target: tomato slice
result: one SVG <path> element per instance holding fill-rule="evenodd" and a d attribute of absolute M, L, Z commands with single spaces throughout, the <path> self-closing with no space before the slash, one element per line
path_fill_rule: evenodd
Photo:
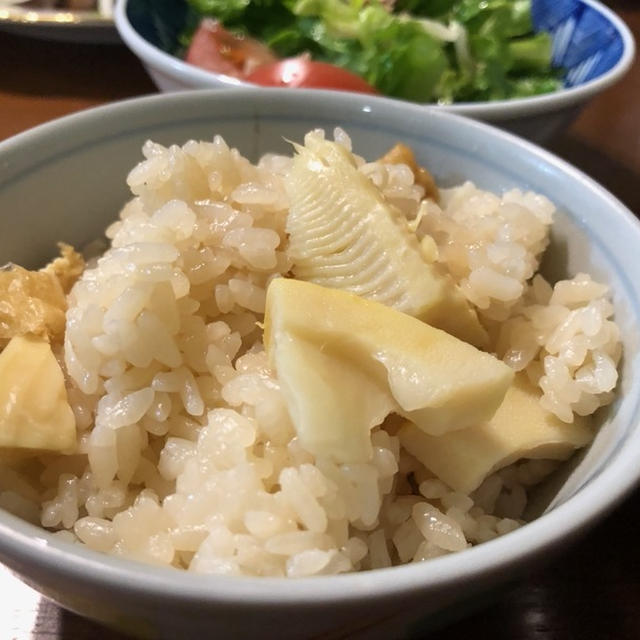
<path fill-rule="evenodd" d="M 266 46 L 252 38 L 235 35 L 226 30 L 218 21 L 210 19 L 203 19 L 194 34 L 185 57 L 186 62 L 207 70 L 243 79 L 247 73 L 262 65 L 274 62 L 278 59 Z"/>
<path fill-rule="evenodd" d="M 280 61 L 259 66 L 252 72 L 245 76 L 246 81 L 265 86 L 337 89 L 374 94 L 378 92 L 362 78 L 344 69 L 328 63 L 310 60 L 306 57 L 287 58 Z"/>

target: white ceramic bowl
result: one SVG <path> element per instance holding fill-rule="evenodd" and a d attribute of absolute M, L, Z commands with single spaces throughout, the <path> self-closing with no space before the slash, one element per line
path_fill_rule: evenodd
<path fill-rule="evenodd" d="M 610 284 L 625 349 L 620 391 L 614 405 L 600 416 L 601 428 L 592 446 L 562 483 L 547 513 L 515 532 L 465 551 L 421 564 L 346 575 L 288 581 L 283 579 L 212 577 L 143 565 L 104 555 L 64 542 L 0 509 L 0 560 L 34 587 L 66 608 L 138 634 L 170 639 L 191 637 L 276 638 L 335 637 L 399 638 L 413 631 L 424 631 L 448 616 L 461 614 L 482 593 L 518 576 L 524 569 L 548 559 L 605 514 L 632 489 L 640 475 L 640 388 L 638 334 L 640 323 L 640 224 L 621 203 L 583 174 L 539 148 L 486 125 L 437 110 L 385 99 L 336 93 L 260 89 L 180 93 L 132 100 L 73 115 L 26 132 L 0 144 L 0 210 L 4 215 L 0 246 L 0 262 L 11 260 L 28 266 L 40 265 L 54 253 L 57 239 L 80 245 L 99 236 L 128 196 L 124 177 L 140 156 L 140 146 L 148 137 L 166 144 L 220 134 L 254 160 L 263 152 L 288 150 L 284 138 L 297 140 L 311 127 L 345 127 L 359 153 L 372 158 L 400 139 L 409 143 L 442 183 L 454 183 L 469 177 L 485 188 L 500 190 L 516 186 L 547 194 L 559 207 L 547 269 L 557 275 L 585 270 Z"/>
<path fill-rule="evenodd" d="M 635 55 L 634 39 L 628 28 L 618 16 L 597 0 L 534 0 L 535 23 L 542 29 L 551 33 L 554 41 L 554 64 L 567 69 L 566 87 L 550 94 L 518 99 L 437 106 L 439 109 L 489 122 L 529 139 L 541 142 L 550 139 L 554 133 L 567 126 L 586 102 L 619 80 L 629 68 Z M 157 25 L 150 21 L 141 0 L 118 0 L 114 17 L 117 28 L 123 41 L 140 59 L 160 90 L 167 92 L 190 89 L 250 87 L 256 86 L 231 77 L 198 68 L 161 49 L 154 38 Z M 166 32 L 170 33 L 174 26 L 167 24 Z"/>

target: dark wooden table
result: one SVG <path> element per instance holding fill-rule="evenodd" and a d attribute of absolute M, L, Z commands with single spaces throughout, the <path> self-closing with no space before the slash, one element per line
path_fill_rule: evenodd
<path fill-rule="evenodd" d="M 532 573 L 483 611 L 429 636 L 434 640 L 461 640 L 476 636 L 500 640 L 637 640 L 640 636 L 640 491 L 636 491 L 617 510 L 560 558 Z M 0 32 L 0 140 L 48 120 L 95 105 L 156 91 L 153 85 L 135 57 L 122 46 L 73 44 L 38 40 Z M 640 63 L 636 63 L 624 80 L 589 104 L 575 123 L 550 143 L 549 148 L 602 183 L 635 212 L 640 212 Z M 65 639 L 125 640 L 125 637 L 56 607 L 22 584 L 0 566 L 0 640 L 52 640 Z M 640 41 L 640 8 L 636 1 L 608 2 L 627 22 Z"/>

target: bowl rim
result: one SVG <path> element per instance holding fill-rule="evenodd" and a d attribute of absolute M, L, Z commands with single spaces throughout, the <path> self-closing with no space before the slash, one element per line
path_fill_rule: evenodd
<path fill-rule="evenodd" d="M 484 102 L 464 102 L 442 105 L 428 103 L 424 105 L 471 117 L 481 118 L 490 121 L 509 120 L 571 107 L 587 101 L 590 97 L 613 85 L 629 70 L 635 57 L 636 47 L 635 40 L 628 26 L 615 12 L 597 0 L 578 0 L 597 11 L 610 21 L 621 37 L 623 44 L 623 53 L 617 63 L 605 73 L 583 84 L 536 96 Z M 204 70 L 186 62 L 160 49 L 141 36 L 134 28 L 127 16 L 127 7 L 132 0 L 117 0 L 113 16 L 116 28 L 125 44 L 151 69 L 180 83 L 186 80 L 198 88 L 227 88 L 242 87 L 249 88 L 258 86 L 233 77 Z"/>
<path fill-rule="evenodd" d="M 80 584 L 88 582 L 149 597 L 170 597 L 176 601 L 213 603 L 231 605 L 275 606 L 282 603 L 304 606 L 346 605 L 363 599 L 401 597 L 463 584 L 471 580 L 511 569 L 536 557 L 547 556 L 560 543 L 574 537 L 608 513 L 640 482 L 637 453 L 640 449 L 640 427 L 612 456 L 612 461 L 593 479 L 563 503 L 514 532 L 458 553 L 422 563 L 348 574 L 297 579 L 294 589 L 289 579 L 240 577 L 206 576 L 124 560 L 63 541 L 42 529 L 0 510 L 0 555 L 9 566 L 22 567 L 35 564 L 41 572 L 73 578 Z M 403 116 L 415 120 L 434 118 L 444 123 L 451 122 L 471 139 L 479 135 L 497 143 L 509 145 L 534 158 L 545 167 L 569 177 L 603 203 L 603 209 L 615 216 L 622 232 L 640 239 L 640 223 L 622 203 L 588 176 L 559 158 L 529 142 L 483 123 L 438 110 L 379 97 L 351 95 L 343 92 L 275 89 L 240 89 L 221 92 L 212 89 L 135 98 L 79 112 L 39 126 L 0 143 L 0 156 L 56 138 L 78 126 L 85 135 L 97 121 L 127 122 L 127 117 L 152 111 L 156 108 L 179 114 L 183 107 L 203 99 L 218 102 L 231 114 L 234 102 L 251 103 L 257 111 L 261 105 L 268 110 L 291 108 L 292 102 L 303 113 L 318 109 L 318 102 L 330 102 L 335 112 L 358 109 L 374 119 L 380 113 L 402 112 Z M 634 416 L 638 415 L 640 398 L 635 398 Z"/>

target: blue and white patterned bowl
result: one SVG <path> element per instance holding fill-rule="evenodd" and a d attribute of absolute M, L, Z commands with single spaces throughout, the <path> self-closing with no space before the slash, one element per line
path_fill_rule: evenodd
<path fill-rule="evenodd" d="M 490 122 L 531 139 L 541 141 L 548 139 L 571 120 L 577 114 L 580 107 L 595 95 L 616 82 L 629 68 L 633 60 L 635 48 L 633 37 L 624 22 L 610 10 L 596 0 L 532 0 L 533 19 L 536 30 L 552 33 L 554 42 L 553 57 L 554 65 L 566 69 L 564 88 L 551 94 L 502 101 L 467 103 L 438 106 L 437 108 Z M 163 91 L 171 91 L 202 88 L 226 88 L 255 86 L 230 77 L 197 68 L 159 48 L 159 32 L 165 40 L 168 34 L 177 34 L 175 25 L 152 23 L 145 9 L 144 0 L 119 0 L 115 13 L 116 27 L 127 46 L 140 58 L 158 87 Z"/>
<path fill-rule="evenodd" d="M 518 186 L 547 195 L 558 207 L 547 264 L 559 277 L 584 271 L 609 285 L 624 346 L 620 392 L 614 404 L 598 418 L 600 427 L 592 446 L 560 486 L 553 487 L 554 500 L 544 515 L 514 532 L 468 550 L 422 563 L 369 572 L 295 580 L 195 575 L 108 556 L 66 542 L 0 509 L 0 561 L 64 607 L 147 637 L 167 639 L 213 637 L 253 640 L 256 636 L 286 640 L 305 638 L 389 639 L 424 634 L 426 629 L 483 602 L 499 586 L 537 567 L 597 521 L 640 482 L 640 262 L 640 223 L 618 200 L 580 172 L 537 147 L 478 122 L 400 101 L 334 92 L 268 89 L 248 89 L 232 91 L 185 92 L 142 98 L 79 113 L 42 126 L 0 144 L 0 210 L 12 216 L 0 235 L 0 259 L 35 267 L 49 258 L 58 239 L 80 246 L 101 235 L 127 197 L 126 172 L 140 158 L 141 143 L 150 138 L 164 144 L 209 138 L 216 132 L 253 159 L 267 151 L 289 152 L 288 140 L 299 140 L 309 128 L 342 126 L 349 132 L 359 153 L 373 159 L 399 140 L 410 141 L 419 161 L 426 161 L 441 185 L 469 178 L 483 188 L 500 191 Z"/>
<path fill-rule="evenodd" d="M 618 65 L 622 59 L 625 51 L 623 35 L 611 17 L 602 12 L 600 8 L 578 0 L 534 0 L 532 4 L 532 16 L 536 31 L 546 31 L 553 35 L 553 65 L 566 70 L 564 85 L 568 88 L 580 86 L 603 76 Z"/>

